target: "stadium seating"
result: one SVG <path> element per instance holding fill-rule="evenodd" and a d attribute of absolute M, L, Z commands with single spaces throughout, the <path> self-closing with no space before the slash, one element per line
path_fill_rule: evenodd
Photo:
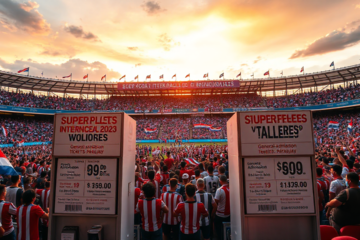
<path fill-rule="evenodd" d="M 338 234 L 336 230 L 332 226 L 324 225 L 320 225 L 320 228 L 321 240 L 332 240 L 334 238 L 338 236 Z"/>
<path fill-rule="evenodd" d="M 342 228 L 341 227 L 340 234 L 342 236 L 350 236 L 356 238 L 356 239 L 360 239 L 360 226 L 346 226 Z"/>

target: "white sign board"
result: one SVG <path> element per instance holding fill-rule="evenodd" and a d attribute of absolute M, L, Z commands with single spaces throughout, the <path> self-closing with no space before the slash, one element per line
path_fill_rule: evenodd
<path fill-rule="evenodd" d="M 100 214 L 115 214 L 116 205 L 117 173 L 117 159 L 58 159 L 56 181 L 55 204 L 55 213 Z"/>
<path fill-rule="evenodd" d="M 311 160 L 310 157 L 293 157 L 289 158 L 244 158 L 244 170 L 245 182 L 246 210 L 247 214 L 301 213 L 313 213 L 315 212 L 312 182 Z"/>
<path fill-rule="evenodd" d="M 113 113 L 98 114 L 90 113 L 88 114 L 62 114 L 56 115 L 55 133 L 54 142 L 55 147 L 54 152 L 54 156 L 119 156 L 120 154 L 120 146 L 121 114 Z"/>
<path fill-rule="evenodd" d="M 240 113 L 241 151 L 241 156 L 257 156 L 280 155 L 314 155 L 312 133 L 311 116 L 310 111 L 299 111 L 285 112 L 277 111 L 275 112 L 249 112 Z"/>

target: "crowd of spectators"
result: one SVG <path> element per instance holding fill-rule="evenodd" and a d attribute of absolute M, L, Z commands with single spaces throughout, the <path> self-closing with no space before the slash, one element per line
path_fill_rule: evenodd
<path fill-rule="evenodd" d="M 158 139 L 160 127 L 162 122 L 162 118 L 160 117 L 155 117 L 149 118 L 145 117 L 147 118 L 137 118 L 136 121 L 136 135 L 137 139 L 145 140 L 148 139 Z M 156 131 L 147 133 L 146 131 L 145 133 L 145 129 L 156 129 Z"/>
<path fill-rule="evenodd" d="M 192 132 L 193 139 L 223 139 L 224 137 L 224 132 L 226 132 L 226 124 L 229 118 L 229 116 L 211 116 L 209 117 L 196 117 L 192 118 L 193 127 Z M 195 129 L 194 124 L 205 124 L 210 125 L 215 128 L 221 128 L 221 131 L 212 131 L 208 128 L 196 128 Z"/>
<path fill-rule="evenodd" d="M 26 142 L 42 142 L 51 141 L 53 133 L 53 119 L 45 117 L 39 118 L 31 117 L 9 116 L 4 115 L 0 117 L 0 129 L 3 125 L 8 133 L 6 138 L 1 130 L 0 137 L 0 144 L 7 144 L 19 142 L 23 141 Z"/>
<path fill-rule="evenodd" d="M 189 117 L 163 117 L 162 124 L 162 132 L 160 138 L 168 140 L 169 139 L 190 139 L 190 130 L 191 118 Z"/>
<path fill-rule="evenodd" d="M 115 96 L 105 100 L 95 99 L 88 99 L 80 98 L 34 95 L 30 93 L 17 93 L 4 91 L 0 91 L 0 105 L 8 105 L 22 107 L 43 108 L 61 110 L 134 110 L 137 112 L 150 112 L 157 109 L 161 112 L 166 112 L 172 109 L 190 109 L 196 111 L 196 109 L 202 108 L 207 112 L 218 112 L 225 108 L 251 108 L 264 107 L 271 108 L 294 107 L 340 102 L 359 98 L 360 85 L 354 85 L 350 84 L 348 87 L 344 88 L 340 86 L 335 89 L 328 89 L 315 92 L 296 93 L 291 95 L 278 97 L 262 97 L 256 94 L 233 94 L 211 95 L 204 95 L 162 96 Z"/>

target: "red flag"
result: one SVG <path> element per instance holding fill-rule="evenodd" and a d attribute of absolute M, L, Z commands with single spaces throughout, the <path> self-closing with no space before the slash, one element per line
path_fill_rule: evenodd
<path fill-rule="evenodd" d="M 125 75 L 124 75 L 118 80 L 121 80 L 127 76 Z"/>
<path fill-rule="evenodd" d="M 269 75 L 269 71 L 268 71 L 264 73 L 264 76 Z"/>
<path fill-rule="evenodd" d="M 71 74 L 67 76 L 63 76 L 62 78 L 68 78 L 72 77 L 72 74 Z"/>
<path fill-rule="evenodd" d="M 300 72 L 304 72 L 304 67 L 302 67 Z"/>
<path fill-rule="evenodd" d="M 106 79 L 106 73 L 105 75 L 101 77 L 101 81 L 104 79 Z"/>
<path fill-rule="evenodd" d="M 176 75 L 175 73 L 172 77 L 172 78 L 176 77 Z"/>
<path fill-rule="evenodd" d="M 82 78 L 84 79 L 88 78 L 88 74 L 87 74 Z"/>
<path fill-rule="evenodd" d="M 203 78 L 207 78 L 208 77 L 208 73 L 204 74 Z"/>
<path fill-rule="evenodd" d="M 160 74 L 160 79 L 163 79 L 164 77 L 163 73 L 161 76 Z"/>
<path fill-rule="evenodd" d="M 187 78 L 189 77 L 190 79 L 190 74 L 188 74 L 184 77 Z"/>
<path fill-rule="evenodd" d="M 138 79 L 138 75 L 134 78 L 137 79 Z"/>
<path fill-rule="evenodd" d="M 29 68 L 25 68 L 23 69 L 18 71 L 18 73 L 25 72 L 29 72 Z"/>
<path fill-rule="evenodd" d="M 147 79 L 151 79 L 151 75 L 147 75 L 146 78 Z"/>
<path fill-rule="evenodd" d="M 241 75 L 241 71 L 240 73 L 235 77 L 240 77 Z"/>

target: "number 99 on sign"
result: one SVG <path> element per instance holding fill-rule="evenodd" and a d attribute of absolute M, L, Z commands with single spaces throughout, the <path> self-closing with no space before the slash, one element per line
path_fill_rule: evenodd
<path fill-rule="evenodd" d="M 106 173 L 106 165 L 101 164 L 100 166 L 97 164 L 91 165 L 93 164 L 89 164 L 88 166 L 87 164 L 87 175 L 90 176 L 103 176 L 103 173 Z"/>

